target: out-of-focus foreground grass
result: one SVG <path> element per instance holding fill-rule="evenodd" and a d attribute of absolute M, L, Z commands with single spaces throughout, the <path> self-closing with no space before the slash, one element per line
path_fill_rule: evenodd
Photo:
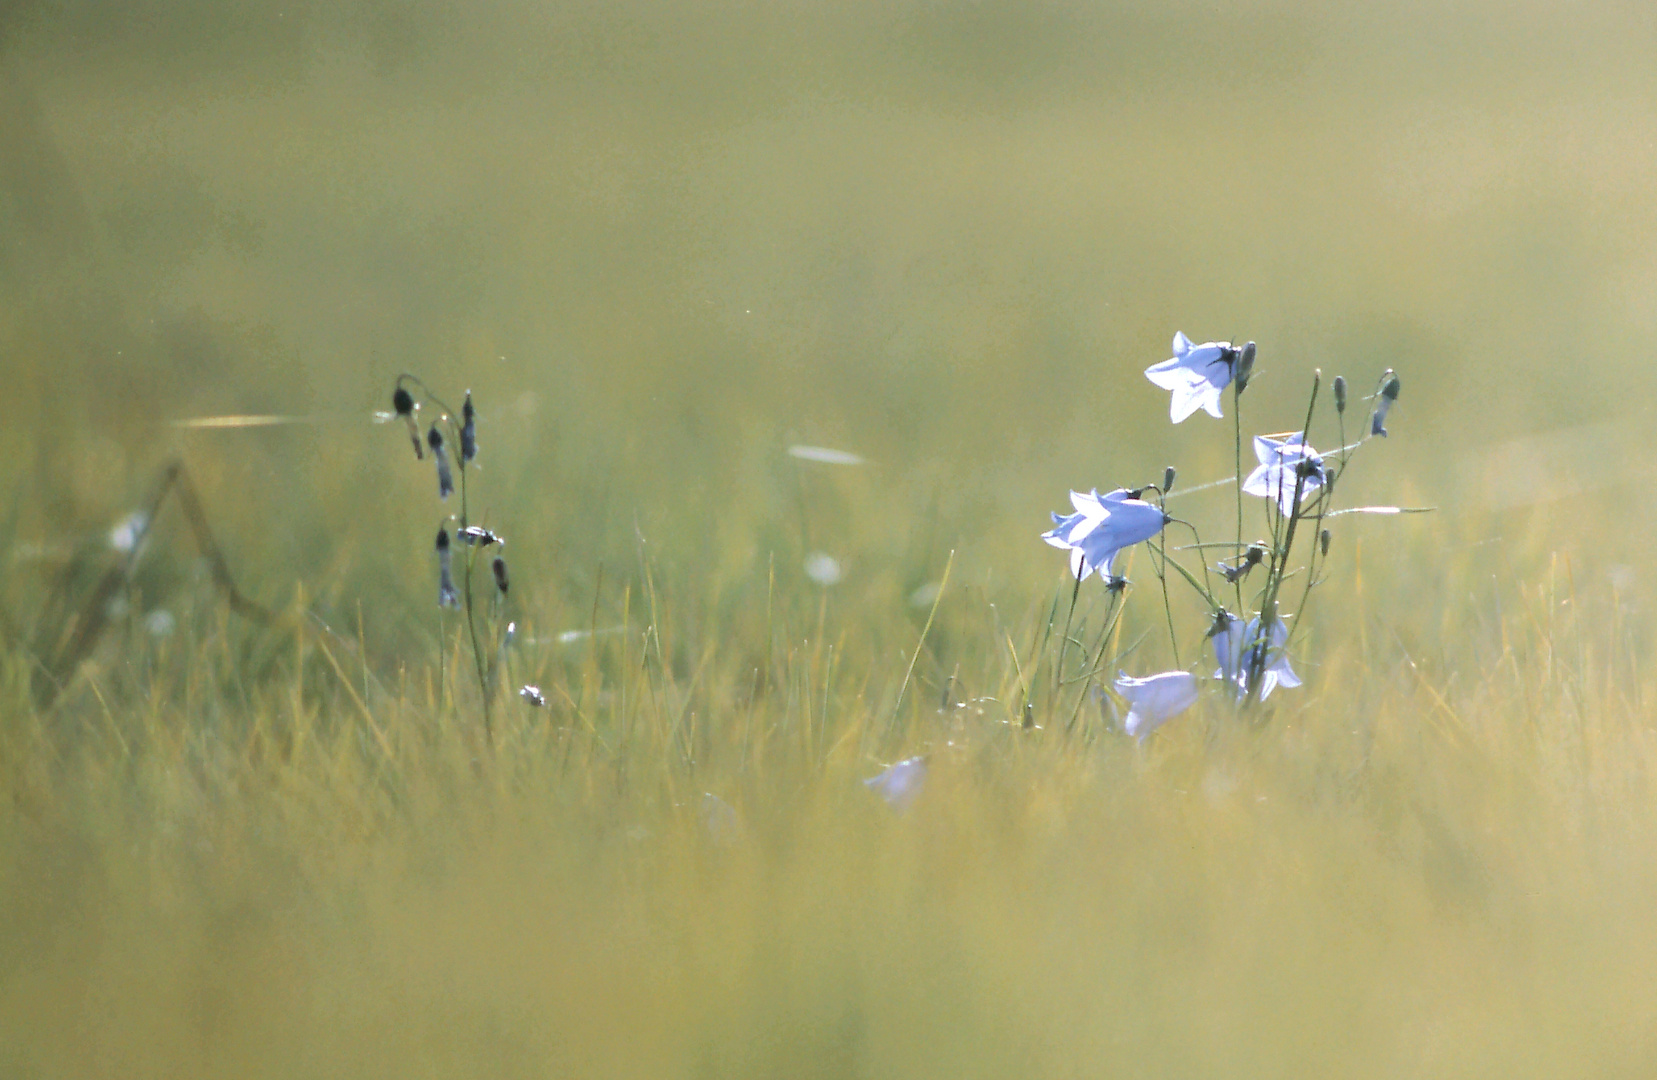
<path fill-rule="evenodd" d="M 1313 5 L 845 4 L 814 10 L 733 4 L 434 4 L 37 3 L 0 15 L 0 351 L 4 636 L 0 684 L 0 1073 L 11 1076 L 1649 1075 L 1657 988 L 1657 763 L 1652 742 L 1649 343 L 1657 323 L 1657 75 L 1646 8 L 1483 5 L 1331 13 Z M 1243 404 L 1250 433 L 1293 426 L 1312 366 L 1365 386 L 1387 365 L 1403 373 L 1404 400 L 1347 481 L 1350 501 L 1439 506 L 1410 520 L 1343 519 L 1299 656 L 1307 686 L 1277 694 L 1259 731 L 1209 700 L 1138 747 L 1034 649 L 1063 584 L 1058 557 L 1035 540 L 1068 488 L 1226 476 L 1230 424 L 1166 424 L 1167 399 L 1140 376 L 1174 331 L 1260 341 L 1261 371 Z M 400 428 L 369 423 L 401 370 L 480 403 L 476 507 L 510 542 L 514 681 L 543 687 L 545 710 L 503 695 L 496 749 L 486 751 L 455 621 L 439 623 L 430 539 L 442 511 Z M 242 590 L 292 619 L 271 630 L 230 613 L 176 505 L 168 508 L 83 659 L 57 667 L 113 554 L 108 533 L 181 458 Z M 858 781 L 915 752 L 931 763 L 920 799 L 895 815 Z M 1142 555 L 1123 647 L 1162 624 Z M 178 421 L 249 413 L 299 419 L 272 427 L 191 429 Z M 833 467 L 786 456 L 791 443 L 845 448 L 867 463 Z M 1121 661 L 1141 673 L 1171 662 L 1154 632 Z M 1201 608 L 1179 600 L 1184 660 L 1202 648 Z M 1191 496 L 1180 512 L 1224 525 L 1225 494 Z M 1033 731 L 1008 714 L 1023 677 L 1036 685 Z M 817 551 L 844 569 L 826 588 L 803 571 Z M 1088 591 L 1077 619 L 1096 630 L 1104 598 Z"/>

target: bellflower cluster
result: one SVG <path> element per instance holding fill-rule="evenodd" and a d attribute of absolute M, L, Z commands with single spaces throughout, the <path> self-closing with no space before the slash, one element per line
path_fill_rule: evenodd
<path fill-rule="evenodd" d="M 1370 438 L 1387 435 L 1384 423 L 1399 394 L 1399 377 L 1389 368 L 1379 379 L 1367 430 L 1349 444 L 1346 426 L 1347 382 L 1338 376 L 1333 382 L 1334 415 L 1318 427 L 1337 449 L 1320 453 L 1311 443 L 1322 377 L 1317 371 L 1298 428 L 1251 439 L 1256 465 L 1244 474 L 1241 399 L 1252 378 L 1257 345 L 1216 340 L 1195 344 L 1182 332 L 1173 335 L 1172 357 L 1144 370 L 1149 382 L 1170 393 L 1170 420 L 1177 425 L 1199 410 L 1224 420 L 1224 400 L 1229 390 L 1236 474 L 1227 480 L 1181 489 L 1180 496 L 1230 487 L 1233 506 L 1216 507 L 1224 542 L 1204 542 L 1197 523 L 1170 516 L 1166 509 L 1177 471 L 1168 465 L 1159 484 L 1070 493 L 1072 512 L 1052 514 L 1053 527 L 1040 535 L 1044 542 L 1067 553 L 1073 582 L 1070 610 L 1062 624 L 1050 619 L 1049 640 L 1057 641 L 1052 677 L 1054 705 L 1078 717 L 1120 626 L 1128 583 L 1116 573 L 1116 556 L 1135 545 L 1146 544 L 1160 591 L 1173 669 L 1139 675 L 1122 672 L 1112 686 L 1128 709 L 1122 730 L 1141 740 L 1198 702 L 1203 680 L 1180 662 L 1180 637 L 1168 583 L 1184 581 L 1210 611 L 1205 641 L 1216 659 L 1211 681 L 1227 689 L 1218 697 L 1241 716 L 1267 701 L 1279 689 L 1302 685 L 1289 657 L 1314 589 L 1327 579 L 1331 536 L 1327 520 L 1342 513 L 1331 506 L 1346 466 Z M 1082 583 L 1097 572 L 1111 597 L 1091 649 L 1084 613 L 1081 634 L 1072 635 Z M 1028 715 L 1040 686 L 1021 666 L 1022 708 Z M 1250 527 L 1244 494 L 1265 500 L 1265 513 Z M 1192 543 L 1175 548 L 1164 530 L 1176 524 L 1190 531 Z M 1083 686 L 1072 707 L 1059 701 L 1076 682 Z M 1367 513 L 1412 513 L 1401 507 L 1361 507 Z M 1217 562 L 1200 561 L 1214 548 L 1229 549 Z M 1132 651 L 1157 627 L 1154 623 L 1127 648 Z M 1079 671 L 1069 657 L 1072 644 L 1082 654 Z M 1195 551 L 1192 566 L 1180 556 Z"/>

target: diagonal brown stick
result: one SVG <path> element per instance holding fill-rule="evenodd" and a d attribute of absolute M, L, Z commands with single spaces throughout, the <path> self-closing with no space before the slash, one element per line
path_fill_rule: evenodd
<path fill-rule="evenodd" d="M 168 463 L 143 518 L 143 527 L 130 549 L 103 575 L 83 605 L 72 636 L 47 668 L 48 681 L 43 693 L 42 707 L 48 709 L 108 628 L 110 603 L 129 578 L 148 534 L 169 495 L 175 491 L 200 555 L 208 561 L 215 585 L 224 592 L 231 611 L 260 625 L 271 626 L 280 622 L 279 616 L 241 594 L 210 528 L 197 491 L 181 460 Z"/>

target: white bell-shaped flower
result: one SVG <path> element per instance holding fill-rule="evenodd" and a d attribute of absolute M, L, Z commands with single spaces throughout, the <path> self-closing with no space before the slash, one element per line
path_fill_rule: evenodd
<path fill-rule="evenodd" d="M 1220 404 L 1223 391 L 1232 381 L 1239 352 L 1230 342 L 1207 342 L 1194 346 L 1182 331 L 1174 336 L 1172 345 L 1173 357 L 1146 369 L 1145 375 L 1154 385 L 1172 392 L 1170 415 L 1172 422 L 1180 423 L 1200 408 L 1216 418 L 1223 417 Z"/>
<path fill-rule="evenodd" d="M 919 794 L 926 777 L 927 769 L 925 758 L 917 756 L 894 763 L 875 776 L 864 780 L 864 784 L 876 793 L 894 810 L 901 811 L 907 808 Z"/>
<path fill-rule="evenodd" d="M 1168 720 L 1190 707 L 1198 699 L 1197 676 L 1185 671 L 1170 671 L 1141 678 L 1131 677 L 1121 672 L 1114 685 L 1116 690 L 1131 706 L 1124 723 L 1126 733 L 1142 740 Z"/>
<path fill-rule="evenodd" d="M 1292 688 L 1301 686 L 1301 680 L 1293 670 L 1286 651 L 1288 631 L 1282 619 L 1274 620 L 1268 638 L 1262 639 L 1259 618 L 1254 618 L 1245 623 L 1240 619 L 1222 612 L 1216 618 L 1216 628 L 1211 636 L 1219 668 L 1213 677 L 1235 682 L 1239 696 L 1246 694 L 1250 667 L 1254 664 L 1255 650 L 1264 649 L 1263 666 L 1260 677 L 1259 699 L 1264 702 L 1279 685 Z M 1229 621 L 1222 627 L 1219 621 L 1223 618 Z"/>
<path fill-rule="evenodd" d="M 1281 436 L 1259 436 L 1254 439 L 1254 448 L 1260 463 L 1243 483 L 1243 491 L 1261 497 L 1275 499 L 1286 517 L 1294 511 L 1297 489 L 1303 502 L 1325 483 L 1325 471 L 1321 457 L 1304 439 L 1303 434 L 1296 432 Z"/>
<path fill-rule="evenodd" d="M 1075 512 L 1069 515 L 1053 514 L 1055 528 L 1042 535 L 1043 540 L 1053 546 L 1070 551 L 1072 570 L 1081 580 L 1096 570 L 1106 577 L 1111 576 L 1114 556 L 1122 548 L 1150 539 L 1160 533 L 1168 519 L 1158 506 L 1134 497 L 1138 494 L 1123 488 L 1102 496 L 1095 490 L 1089 493 L 1070 492 Z"/>

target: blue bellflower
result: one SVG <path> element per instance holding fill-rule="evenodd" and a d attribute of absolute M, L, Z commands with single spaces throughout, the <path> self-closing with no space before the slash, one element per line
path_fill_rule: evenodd
<path fill-rule="evenodd" d="M 1075 513 L 1068 515 L 1052 514 L 1055 527 L 1041 536 L 1051 546 L 1070 551 L 1072 572 L 1082 581 L 1096 570 L 1107 579 L 1112 576 L 1112 560 L 1121 549 L 1150 539 L 1160 533 L 1169 519 L 1156 505 L 1136 498 L 1137 492 L 1120 488 L 1102 496 L 1095 490 L 1088 493 L 1070 492 Z"/>
<path fill-rule="evenodd" d="M 901 811 L 907 808 L 919 794 L 926 777 L 927 769 L 925 758 L 917 756 L 894 763 L 877 775 L 863 781 L 866 786 L 877 794 L 894 810 Z"/>
<path fill-rule="evenodd" d="M 1174 337 L 1172 345 L 1174 357 L 1145 369 L 1146 377 L 1156 386 L 1172 392 L 1170 415 L 1172 422 L 1180 423 L 1200 408 L 1217 419 L 1223 416 L 1220 404 L 1223 391 L 1232 381 L 1239 352 L 1230 342 L 1211 342 L 1195 345 L 1180 331 Z"/>
<path fill-rule="evenodd" d="M 1268 639 L 1261 639 L 1259 618 L 1250 619 L 1245 626 L 1241 619 L 1222 611 L 1217 614 L 1212 639 L 1218 667 L 1213 677 L 1236 683 L 1239 697 L 1247 693 L 1248 673 L 1254 651 L 1264 647 L 1265 653 L 1258 698 L 1263 701 L 1280 685 L 1290 688 L 1300 687 L 1302 681 L 1293 670 L 1285 649 L 1289 632 L 1281 618 L 1274 621 Z"/>
<path fill-rule="evenodd" d="M 1192 673 L 1184 671 L 1171 671 L 1136 679 L 1121 672 L 1114 685 L 1116 690 L 1131 706 L 1124 724 L 1125 733 L 1142 741 L 1157 728 L 1195 703 L 1198 696 L 1197 679 Z"/>
<path fill-rule="evenodd" d="M 1243 491 L 1260 497 L 1276 499 L 1285 517 L 1294 511 L 1297 482 L 1301 501 L 1324 485 L 1325 474 L 1321 456 L 1303 438 L 1302 433 L 1297 432 L 1283 436 L 1259 436 L 1254 439 L 1254 447 L 1260 464 L 1243 483 Z"/>

